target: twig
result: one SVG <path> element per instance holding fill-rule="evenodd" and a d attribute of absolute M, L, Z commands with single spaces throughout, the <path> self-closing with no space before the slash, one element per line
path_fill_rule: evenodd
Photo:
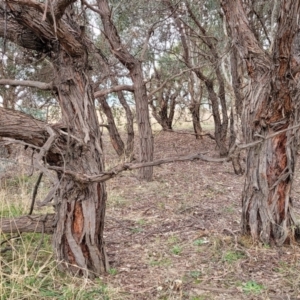
<path fill-rule="evenodd" d="M 53 198 L 59 186 L 59 180 L 56 185 L 49 191 L 47 195 L 42 202 L 38 202 L 37 204 L 39 208 L 40 207 L 47 205 Z"/>
<path fill-rule="evenodd" d="M 39 152 L 34 161 L 34 166 L 42 172 L 45 173 L 54 184 L 58 181 L 57 180 L 54 175 L 49 172 L 49 169 L 42 165 L 40 162 L 45 156 L 47 152 L 51 147 L 55 140 L 57 136 L 57 135 L 54 131 L 50 126 L 46 126 L 46 129 L 49 134 L 49 136 L 47 140 L 43 146 L 41 147 Z"/>
<path fill-rule="evenodd" d="M 46 214 L 41 222 L 43 222 L 42 229 L 41 235 L 42 234 L 39 245 L 36 248 L 34 252 L 33 259 L 33 261 L 35 261 L 37 257 L 38 252 L 42 246 L 44 241 L 45 229 L 45 223 L 47 219 L 48 214 Z"/>
<path fill-rule="evenodd" d="M 266 140 L 270 139 L 282 133 L 286 132 L 290 130 L 295 129 L 300 127 L 300 124 L 296 124 L 298 125 L 295 125 L 271 134 L 264 137 L 260 135 L 259 134 L 260 140 L 255 141 L 247 144 L 237 144 L 236 146 L 241 149 L 244 149 L 249 148 L 261 143 Z"/>
<path fill-rule="evenodd" d="M 32 198 L 30 209 L 28 215 L 31 215 L 32 214 L 35 202 L 38 189 L 39 186 L 42 178 L 43 176 L 43 172 L 40 172 L 39 176 L 38 177 L 37 181 L 34 187 Z"/>
<path fill-rule="evenodd" d="M 0 246 L 5 245 L 3 244 L 7 243 L 13 239 L 15 239 L 20 238 L 20 234 L 19 232 L 16 236 L 12 236 L 9 238 L 1 242 Z M 1 249 L 0 253 L 2 254 L 13 249 L 11 246 L 8 246 L 3 249 Z"/>

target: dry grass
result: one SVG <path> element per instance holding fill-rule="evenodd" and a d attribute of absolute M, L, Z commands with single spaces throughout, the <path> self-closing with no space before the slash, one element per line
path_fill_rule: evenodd
<path fill-rule="evenodd" d="M 40 251 L 35 251 L 40 242 L 40 235 L 22 235 L 21 239 L 11 240 L 12 249 L 1 255 L 0 283 L 1 299 L 104 299 L 117 300 L 187 299 L 191 300 L 212 299 L 300 299 L 299 245 L 295 243 L 278 248 L 272 248 L 261 245 L 253 245 L 250 239 L 240 235 L 240 203 L 243 178 L 235 175 L 229 162 L 220 164 L 197 161 L 193 162 L 174 163 L 155 168 L 154 180 L 148 183 L 140 182 L 137 178 L 135 172 L 129 172 L 111 180 L 107 183 L 108 197 L 105 237 L 111 269 L 108 274 L 93 282 L 64 275 L 57 270 L 57 263 L 52 256 L 50 237 L 46 237 Z M 174 133 L 156 132 L 155 137 L 155 159 L 204 151 L 210 151 L 210 155 L 216 155 L 214 142 L 206 138 L 196 141 L 192 135 Z M 0 193 L 0 209 L 7 212 L 14 205 L 19 209 L 10 215 L 23 213 L 27 211 L 32 185 L 23 183 L 24 191 L 15 193 L 23 197 L 12 197 L 8 185 Z M 118 163 L 118 159 L 112 150 L 107 135 L 104 139 L 107 165 L 112 166 Z M 297 191 L 292 191 L 298 213 L 299 208 Z M 295 186 L 299 183 L 300 178 L 297 172 Z M 1 236 L 2 241 L 7 237 Z"/>

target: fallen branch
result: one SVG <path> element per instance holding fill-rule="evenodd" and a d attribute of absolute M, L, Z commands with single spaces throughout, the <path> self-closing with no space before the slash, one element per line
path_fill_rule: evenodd
<path fill-rule="evenodd" d="M 38 233 L 52 234 L 54 232 L 55 224 L 55 218 L 54 214 L 49 214 L 45 215 L 22 216 L 14 218 L 0 218 L 0 233 L 4 233 L 8 234 L 13 233 L 31 232 Z"/>

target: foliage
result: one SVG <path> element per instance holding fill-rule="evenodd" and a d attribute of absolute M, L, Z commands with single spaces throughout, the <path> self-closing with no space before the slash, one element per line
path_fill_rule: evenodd
<path fill-rule="evenodd" d="M 264 289 L 264 286 L 254 281 L 249 281 L 245 283 L 244 283 L 242 287 L 244 292 L 247 294 L 257 294 L 261 293 Z"/>

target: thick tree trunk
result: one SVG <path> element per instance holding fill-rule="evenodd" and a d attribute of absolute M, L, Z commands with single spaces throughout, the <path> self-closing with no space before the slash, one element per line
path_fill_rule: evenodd
<path fill-rule="evenodd" d="M 243 119 L 243 129 L 246 142 L 253 145 L 248 152 L 247 159 L 245 184 L 242 199 L 242 228 L 244 233 L 250 233 L 255 241 L 259 239 L 265 243 L 274 242 L 279 245 L 283 244 L 291 233 L 290 225 L 294 223 L 290 195 L 294 172 L 296 155 L 295 147 L 297 143 L 298 132 L 299 112 L 299 73 L 298 42 L 299 38 L 297 20 L 300 10 L 300 0 L 292 1 L 283 0 L 281 4 L 280 15 L 272 58 L 261 48 L 253 33 L 249 30 L 249 24 L 242 6 L 241 1 L 224 1 L 222 3 L 231 32 L 232 37 L 236 42 L 236 46 L 242 58 L 246 60 L 250 82 L 249 91 L 245 100 Z"/>
<path fill-rule="evenodd" d="M 105 183 L 83 182 L 68 174 L 67 170 L 77 173 L 91 175 L 102 173 L 104 169 L 101 136 L 98 121 L 95 110 L 93 93 L 88 76 L 88 53 L 82 29 L 72 17 L 74 15 L 64 13 L 75 0 L 61 0 L 55 1 L 51 7 L 39 1 L 33 5 L 11 1 L 6 3 L 10 17 L 4 22 L 0 21 L 0 35 L 26 48 L 45 53 L 52 64 L 54 69 L 54 82 L 49 84 L 31 82 L 31 86 L 50 89 L 55 94 L 60 105 L 63 125 L 52 127 L 18 112 L 7 111 L 0 117 L 0 136 L 11 137 L 31 144 L 36 153 L 35 166 L 43 170 L 55 181 L 53 176 L 41 162 L 56 167 L 58 180 L 56 192 L 53 196 L 56 215 L 53 242 L 55 253 L 61 269 L 68 270 L 73 274 L 91 277 L 98 276 L 107 269 L 107 261 L 104 248 L 103 233 L 106 196 Z"/>
<path fill-rule="evenodd" d="M 74 274 L 92 277 L 103 273 L 107 267 L 107 263 L 104 246 L 103 235 L 106 195 L 104 183 L 90 183 L 82 184 L 62 172 L 58 172 L 60 183 L 55 199 L 56 220 L 57 224 L 53 238 L 53 244 L 56 251 L 57 259 L 63 263 L 59 264 L 63 269 L 67 269 Z M 68 129 L 67 132 L 79 139 L 82 143 L 69 143 L 63 161 L 63 166 L 67 169 L 80 173 L 91 175 L 99 174 L 104 168 L 100 129 L 95 111 L 93 95 L 90 84 L 85 74 L 87 63 L 83 57 L 71 57 L 66 53 L 61 51 L 55 65 L 56 77 L 56 85 L 58 89 L 58 99 L 62 109 L 62 118 Z"/>

